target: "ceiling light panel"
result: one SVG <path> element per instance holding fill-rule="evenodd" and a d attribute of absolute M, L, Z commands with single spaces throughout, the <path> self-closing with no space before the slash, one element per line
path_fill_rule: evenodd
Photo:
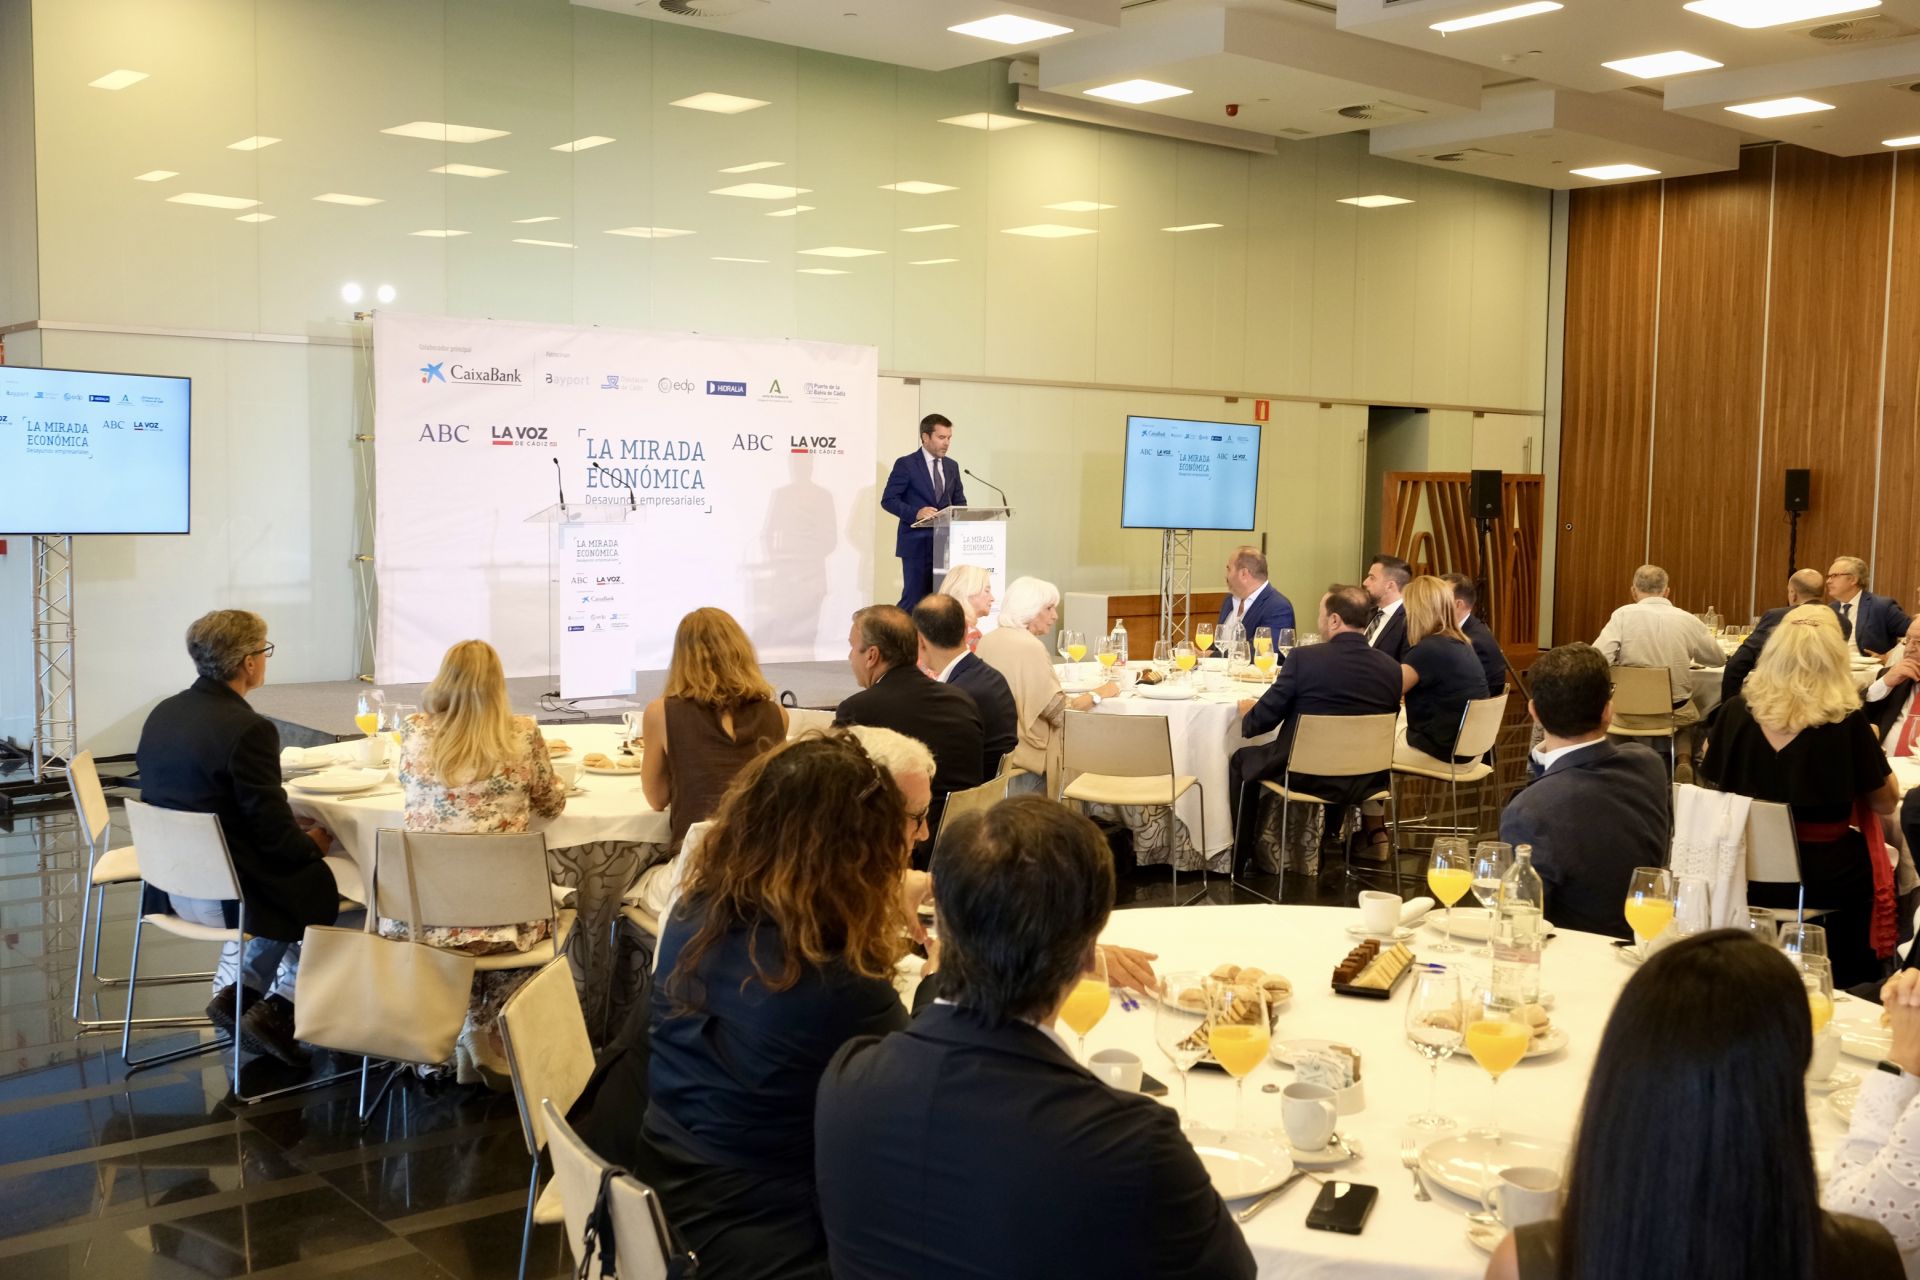
<path fill-rule="evenodd" d="M 1371 195 L 1343 198 L 1336 202 L 1367 208 L 1375 208 L 1409 204 L 1413 202 L 1409 199 L 1385 194 L 1371 194 Z"/>
<path fill-rule="evenodd" d="M 884 251 L 856 247 L 840 246 L 835 245 L 799 250 L 803 254 L 817 256 L 843 258 L 854 258 L 881 255 Z"/>
<path fill-rule="evenodd" d="M 279 143 L 282 139 L 275 137 L 260 135 L 256 135 L 228 144 L 227 149 L 238 151 L 256 151 Z"/>
<path fill-rule="evenodd" d="M 1859 12 L 1880 7 L 1880 0 L 1693 0 L 1682 7 L 1688 11 L 1745 29 L 1759 29 Z"/>
<path fill-rule="evenodd" d="M 926 265 L 939 265 L 957 262 L 957 258 L 935 258 L 937 259 L 919 260 L 910 262 L 909 265 L 919 266 Z"/>
<path fill-rule="evenodd" d="M 481 142 L 509 135 L 509 131 L 504 131 L 473 126 L 429 121 L 415 121 L 381 130 L 385 134 L 442 142 L 468 144 Z"/>
<path fill-rule="evenodd" d="M 905 233 L 919 234 L 958 228 L 958 224 L 929 224 L 901 229 Z"/>
<path fill-rule="evenodd" d="M 763 160 L 734 166 L 717 170 L 724 174 L 739 174 L 757 171 L 775 167 L 782 167 L 785 162 Z"/>
<path fill-rule="evenodd" d="M 769 260 L 753 258 L 726 256 L 714 256 L 709 260 L 725 262 L 766 265 Z"/>
<path fill-rule="evenodd" d="M 693 230 L 665 227 L 635 226 L 618 229 L 610 229 L 607 234 L 617 235 L 648 239 L 663 239 L 695 234 Z"/>
<path fill-rule="evenodd" d="M 1035 224 L 1024 226 L 1004 229 L 1002 233 L 1037 238 L 1064 238 L 1096 234 L 1095 229 L 1055 224 Z"/>
<path fill-rule="evenodd" d="M 89 82 L 90 87 L 113 91 L 123 90 L 150 77 L 147 73 L 126 69 L 118 69 Z"/>
<path fill-rule="evenodd" d="M 942 118 L 937 122 L 956 126 L 987 131 L 1000 131 L 1025 126 L 1034 122 L 1028 119 L 987 112 L 978 112 Z"/>
<path fill-rule="evenodd" d="M 187 192 L 166 198 L 168 202 L 231 210 L 249 209 L 257 206 L 261 203 L 258 199 L 243 198 L 196 192 Z"/>
<path fill-rule="evenodd" d="M 569 142 L 555 145 L 551 149 L 560 152 L 572 153 L 587 150 L 614 142 L 615 138 L 599 135 L 589 135 Z"/>
<path fill-rule="evenodd" d="M 515 238 L 512 243 L 542 247 L 549 247 L 570 250 L 576 248 L 574 244 L 567 242 L 560 242 L 541 239 L 523 238 Z"/>
<path fill-rule="evenodd" d="M 827 276 L 836 276 L 850 274 L 846 270 L 840 269 L 819 267 L 799 268 L 798 273 Z"/>
<path fill-rule="evenodd" d="M 238 216 L 235 220 L 245 223 L 261 223 L 275 219 L 276 215 L 255 212 Z"/>
<path fill-rule="evenodd" d="M 737 114 L 770 105 L 769 101 L 715 92 L 704 92 L 671 101 L 669 105 L 689 109 L 729 115 Z"/>
<path fill-rule="evenodd" d="M 1718 68 L 1725 64 L 1686 51 L 1675 50 L 1623 59 L 1602 63 L 1604 67 L 1638 79 L 1656 80 L 1697 71 Z"/>
<path fill-rule="evenodd" d="M 1564 7 L 1555 0 L 1534 0 L 1534 2 L 1501 8 L 1466 17 L 1430 24 L 1430 29 L 1445 34 L 1463 31 L 1557 11 Z"/>
<path fill-rule="evenodd" d="M 1771 119 L 1835 109 L 1834 105 L 1809 98 L 1796 96 L 1737 105 L 1726 107 L 1727 111 L 1759 119 Z"/>
<path fill-rule="evenodd" d="M 1660 171 L 1649 167 L 1628 163 L 1570 169 L 1571 174 L 1598 180 L 1615 180 L 1644 177 L 1657 176 Z"/>
<path fill-rule="evenodd" d="M 709 194 L 751 199 L 774 200 L 789 200 L 800 194 L 810 193 L 811 189 L 785 185 L 756 182 L 748 182 L 711 190 Z"/>
<path fill-rule="evenodd" d="M 1202 222 L 1204 223 L 1189 224 L 1176 226 L 1162 227 L 1163 231 L 1179 233 L 1198 231 L 1221 228 L 1224 224 L 1213 222 Z"/>
<path fill-rule="evenodd" d="M 1075 200 L 1048 204 L 1042 207 L 1052 210 L 1081 213 L 1096 212 L 1116 208 L 1116 205 L 1088 200 Z"/>
<path fill-rule="evenodd" d="M 504 175 L 507 171 L 501 169 L 457 163 L 452 163 L 429 169 L 430 173 L 476 178 L 487 178 Z"/>
<path fill-rule="evenodd" d="M 1882 146 L 1890 147 L 1905 147 L 1920 145 L 1920 135 L 1908 136 L 1883 140 Z"/>
<path fill-rule="evenodd" d="M 334 192 L 327 192 L 312 198 L 318 202 L 358 207 L 365 207 L 385 202 L 380 198 Z"/>
<path fill-rule="evenodd" d="M 1133 79 L 1086 90 L 1084 95 L 1136 105 L 1192 94 L 1192 90 L 1146 79 Z"/>
<path fill-rule="evenodd" d="M 770 211 L 765 215 L 772 217 L 789 217 L 811 211 L 816 207 L 802 204 L 787 209 Z"/>
<path fill-rule="evenodd" d="M 458 229 L 422 229 L 408 233 L 412 236 L 428 238 L 454 238 L 468 235 L 469 231 Z"/>
<path fill-rule="evenodd" d="M 953 186 L 918 180 L 910 180 L 881 185 L 880 189 L 896 191 L 907 194 L 922 195 L 941 193 L 958 189 Z"/>
<path fill-rule="evenodd" d="M 1071 33 L 1071 28 L 1010 14 L 1002 14 L 948 27 L 948 31 L 1007 45 L 1020 45 Z"/>
<path fill-rule="evenodd" d="M 134 180 L 148 182 L 155 182 L 164 181 L 179 176 L 178 171 L 172 171 L 157 169 L 136 176 Z"/>
<path fill-rule="evenodd" d="M 514 220 L 515 225 L 528 225 L 549 222 L 558 220 L 557 215 L 543 215 Z"/>

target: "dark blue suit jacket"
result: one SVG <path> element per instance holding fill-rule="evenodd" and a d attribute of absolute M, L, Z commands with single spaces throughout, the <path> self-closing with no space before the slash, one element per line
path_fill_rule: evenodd
<path fill-rule="evenodd" d="M 966 500 L 958 464 L 951 457 L 939 459 L 946 478 L 945 499 L 937 501 L 928 467 L 920 449 L 916 448 L 913 452 L 896 460 L 882 494 L 881 503 L 884 510 L 898 519 L 895 554 L 904 555 L 914 543 L 931 544 L 933 530 L 912 528 L 917 512 L 924 507 L 965 506 Z"/>
<path fill-rule="evenodd" d="M 1489 696 L 1495 696 L 1506 688 L 1507 674 L 1505 659 L 1497 639 L 1486 624 L 1477 615 L 1469 614 L 1461 629 L 1471 645 L 1487 679 Z"/>
<path fill-rule="evenodd" d="M 1740 692 L 1745 680 L 1754 668 L 1766 642 L 1790 609 L 1784 605 L 1767 611 L 1725 666 L 1723 678 L 1722 701 L 1730 700 Z M 1844 639 L 1851 639 L 1851 625 L 1843 615 L 1840 619 Z"/>
<path fill-rule="evenodd" d="M 1244 747 L 1233 756 L 1243 781 L 1280 780 L 1285 773 L 1298 716 L 1396 714 L 1402 701 L 1400 664 L 1379 649 L 1369 647 L 1356 631 L 1336 635 L 1322 644 L 1294 648 L 1287 656 L 1274 682 L 1243 719 L 1242 733 L 1250 739 L 1280 726 L 1281 731 L 1273 744 Z M 1363 780 L 1325 783 L 1304 775 L 1292 775 L 1295 788 L 1334 799 L 1334 793 L 1370 795 L 1386 786 L 1385 773 Z"/>
<path fill-rule="evenodd" d="M 1277 632 L 1279 628 L 1292 628 L 1296 626 L 1293 608 L 1288 598 L 1276 590 L 1269 581 L 1254 599 L 1250 609 L 1242 624 L 1249 642 L 1258 628 L 1267 627 Z M 1223 625 L 1232 616 L 1234 601 L 1230 592 L 1222 604 L 1216 626 Z"/>
<path fill-rule="evenodd" d="M 1862 591 L 1854 602 L 1854 627 L 1859 647 L 1865 651 L 1882 655 L 1903 639 L 1912 621 L 1893 598 Z M 1841 608 L 1837 602 L 1831 605 L 1838 614 Z"/>
<path fill-rule="evenodd" d="M 983 722 L 984 746 L 981 780 L 985 781 L 997 775 L 1001 759 L 1017 746 L 1019 723 L 1016 703 L 1004 675 L 972 653 L 962 655 L 947 680 L 948 684 L 969 694 L 977 705 Z"/>

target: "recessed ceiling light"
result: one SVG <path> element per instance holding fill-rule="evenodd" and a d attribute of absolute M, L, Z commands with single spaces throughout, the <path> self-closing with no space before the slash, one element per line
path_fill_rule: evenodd
<path fill-rule="evenodd" d="M 847 271 L 840 269 L 816 267 L 798 269 L 798 273 L 828 276 L 833 276 L 849 274 Z"/>
<path fill-rule="evenodd" d="M 843 246 L 825 246 L 816 248 L 800 250 L 798 252 L 809 255 L 843 258 L 853 258 L 879 255 L 885 251 L 863 248 Z"/>
<path fill-rule="evenodd" d="M 391 304 L 397 298 L 397 292 L 392 284 L 383 284 L 378 287 L 376 295 L 379 302 L 383 304 Z"/>
<path fill-rule="evenodd" d="M 134 180 L 149 182 L 159 182 L 179 176 L 178 171 L 172 171 L 157 169 L 136 176 Z"/>
<path fill-rule="evenodd" d="M 384 202 L 382 198 L 378 198 L 334 192 L 329 192 L 314 197 L 314 201 L 359 207 L 369 206 Z"/>
<path fill-rule="evenodd" d="M 558 216 L 554 215 L 544 215 L 514 220 L 515 225 L 527 225 L 548 222 L 558 220 Z"/>
<path fill-rule="evenodd" d="M 231 210 L 249 209 L 259 205 L 260 200 L 193 192 L 186 192 L 167 198 L 168 202 Z"/>
<path fill-rule="evenodd" d="M 1904 147 L 1916 145 L 1920 145 L 1920 135 L 1909 136 L 1884 140 L 1882 145 L 1889 147 Z"/>
<path fill-rule="evenodd" d="M 358 283 L 348 282 L 341 286 L 340 295 L 343 301 L 349 304 L 358 303 L 364 295 L 362 287 Z"/>
<path fill-rule="evenodd" d="M 1720 67 L 1725 64 L 1686 51 L 1675 50 L 1606 62 L 1602 66 L 1636 78 L 1649 80 L 1665 78 L 1681 74 Z"/>
<path fill-rule="evenodd" d="M 1430 24 L 1430 29 L 1445 34 L 1462 31 L 1560 10 L 1564 6 L 1554 0 L 1535 0 L 1535 2 L 1507 7 L 1461 18 Z"/>
<path fill-rule="evenodd" d="M 791 199 L 800 194 L 810 193 L 811 189 L 784 185 L 755 182 L 747 182 L 708 191 L 712 194 L 752 199 L 775 200 Z"/>
<path fill-rule="evenodd" d="M 255 151 L 279 143 L 282 139 L 275 137 L 260 135 L 254 135 L 228 145 L 227 149 L 239 151 Z"/>
<path fill-rule="evenodd" d="M 408 233 L 412 236 L 430 238 L 454 238 L 468 235 L 469 231 L 456 229 L 423 229 Z"/>
<path fill-rule="evenodd" d="M 1761 119 L 1768 119 L 1835 109 L 1833 105 L 1804 97 L 1794 96 L 1726 107 L 1727 111 Z"/>
<path fill-rule="evenodd" d="M 576 152 L 590 149 L 614 142 L 615 138 L 599 135 L 589 135 L 572 141 L 556 145 L 549 149 L 561 152 Z"/>
<path fill-rule="evenodd" d="M 1573 169 L 1568 172 L 1575 175 L 1600 180 L 1611 180 L 1655 176 L 1659 174 L 1658 170 L 1635 164 L 1623 163 L 1617 164 Z"/>
<path fill-rule="evenodd" d="M 1816 19 L 1880 7 L 1880 0 L 1694 0 L 1682 6 L 1688 11 L 1746 29 L 1758 29 L 1807 20 Z"/>
<path fill-rule="evenodd" d="M 1205 222 L 1176 226 L 1162 227 L 1163 231 L 1178 233 L 1220 228 L 1224 225 L 1216 222 Z"/>
<path fill-rule="evenodd" d="M 957 126 L 989 131 L 998 131 L 1024 126 L 1034 122 L 1028 119 L 985 112 L 978 112 L 942 118 L 938 122 Z"/>
<path fill-rule="evenodd" d="M 938 265 L 951 263 L 959 261 L 955 258 L 935 258 L 937 259 L 920 260 L 914 261 L 909 264 L 917 266 L 924 265 Z"/>
<path fill-rule="evenodd" d="M 1002 14 L 948 27 L 947 31 L 1010 45 L 1022 44 L 1071 33 L 1072 28 L 1010 14 Z"/>
<path fill-rule="evenodd" d="M 765 216 L 778 217 L 789 217 L 813 210 L 815 207 L 802 204 L 781 210 L 769 211 Z"/>
<path fill-rule="evenodd" d="M 1038 238 L 1063 238 L 1096 234 L 1095 229 L 1054 224 L 1035 224 L 1025 226 L 1002 229 L 1003 233 Z"/>
<path fill-rule="evenodd" d="M 541 239 L 521 238 L 515 238 L 512 243 L 543 247 L 549 247 L 572 250 L 576 245 L 566 242 L 560 242 Z"/>
<path fill-rule="evenodd" d="M 116 91 L 124 89 L 147 78 L 148 73 L 125 69 L 118 69 L 89 82 L 90 86 L 105 90 Z"/>
<path fill-rule="evenodd" d="M 1413 203 L 1409 199 L 1383 194 L 1370 195 L 1338 199 L 1337 202 L 1365 208 L 1376 208 Z"/>
<path fill-rule="evenodd" d="M 415 121 L 381 130 L 382 133 L 434 141 L 454 143 L 476 143 L 500 137 L 509 136 L 509 132 L 479 127 L 428 121 Z"/>
<path fill-rule="evenodd" d="M 924 195 L 951 191 L 957 189 L 953 186 L 918 180 L 910 180 L 887 184 L 881 184 L 880 189 L 891 190 L 907 194 Z"/>
<path fill-rule="evenodd" d="M 247 223 L 259 223 L 274 220 L 276 215 L 255 212 L 238 216 L 235 220 Z"/>
<path fill-rule="evenodd" d="M 457 163 L 452 163 L 429 169 L 430 173 L 477 178 L 485 178 L 504 175 L 507 171 L 501 169 Z"/>
<path fill-rule="evenodd" d="M 768 101 L 715 92 L 703 92 L 670 102 L 673 106 L 722 114 L 736 114 L 769 105 Z"/>
<path fill-rule="evenodd" d="M 920 226 L 902 228 L 902 232 L 917 234 L 958 228 L 958 224 L 927 224 Z"/>
<path fill-rule="evenodd" d="M 767 160 L 743 164 L 721 169 L 717 172 L 727 174 L 741 174 L 776 167 L 782 167 L 785 162 Z"/>
<path fill-rule="evenodd" d="M 724 256 L 715 256 L 710 259 L 716 261 L 750 264 L 767 264 L 769 260 L 742 257 Z"/>
<path fill-rule="evenodd" d="M 1192 90 L 1145 79 L 1132 79 L 1084 91 L 1085 95 L 1133 104 L 1141 104 L 1190 94 Z"/>
<path fill-rule="evenodd" d="M 1047 204 L 1042 207 L 1052 210 L 1081 213 L 1102 211 L 1118 207 L 1113 204 L 1087 200 L 1076 200 Z"/>
<path fill-rule="evenodd" d="M 606 234 L 610 234 L 650 239 L 662 239 L 695 234 L 692 230 L 663 227 L 636 226 L 609 230 Z"/>

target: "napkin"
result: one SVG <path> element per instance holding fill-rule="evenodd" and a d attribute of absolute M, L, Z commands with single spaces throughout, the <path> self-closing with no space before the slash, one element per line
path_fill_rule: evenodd
<path fill-rule="evenodd" d="M 293 747 L 284 748 L 279 757 L 282 769 L 321 769 L 343 761 L 347 758 L 338 744 L 328 744 L 309 748 Z"/>
<path fill-rule="evenodd" d="M 1423 896 L 1404 902 L 1399 919 L 1402 925 L 1410 925 L 1433 909 L 1436 904 L 1434 898 Z"/>

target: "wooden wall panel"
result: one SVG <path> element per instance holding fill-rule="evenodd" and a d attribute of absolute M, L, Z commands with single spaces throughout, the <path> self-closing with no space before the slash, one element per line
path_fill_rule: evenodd
<path fill-rule="evenodd" d="M 1718 174 L 1666 182 L 1654 423 L 1650 560 L 1670 570 L 1674 602 L 1692 612 L 1713 605 L 1735 620 L 1747 617 L 1762 387 L 1762 344 L 1766 297 L 1766 254 L 1774 149 L 1745 151 L 1738 174 Z M 1763 607 L 1771 607 L 1779 590 L 1762 590 Z M 1623 577 L 1633 566 L 1621 562 L 1616 574 Z"/>
<path fill-rule="evenodd" d="M 1779 502 L 1784 468 L 1807 467 L 1812 470 L 1811 510 L 1799 522 L 1798 562 L 1824 569 L 1836 554 L 1868 555 L 1871 542 L 1880 400 L 1892 167 L 1891 155 L 1841 158 L 1791 147 L 1778 148 L 1775 188 L 1772 269 L 1756 589 L 1762 601 L 1779 594 L 1787 566 L 1789 528 Z M 1720 312 L 1687 318 L 1694 323 L 1718 323 Z"/>
<path fill-rule="evenodd" d="M 1577 193 L 1569 229 L 1564 351 L 1560 489 L 1553 635 L 1556 643 L 1594 638 L 1613 608 L 1624 601 L 1627 583 L 1644 550 L 1648 500 L 1646 481 L 1652 394 L 1653 336 L 1659 251 L 1661 188 L 1656 182 Z"/>
<path fill-rule="evenodd" d="M 1875 589 L 1895 594 L 1910 614 L 1920 610 L 1920 524 L 1913 515 L 1914 498 L 1920 495 L 1920 344 L 1914 340 L 1920 333 L 1920 156 L 1895 154 L 1895 206 L 1888 348 L 1880 477 L 1880 508 L 1877 546 L 1873 567 Z"/>

